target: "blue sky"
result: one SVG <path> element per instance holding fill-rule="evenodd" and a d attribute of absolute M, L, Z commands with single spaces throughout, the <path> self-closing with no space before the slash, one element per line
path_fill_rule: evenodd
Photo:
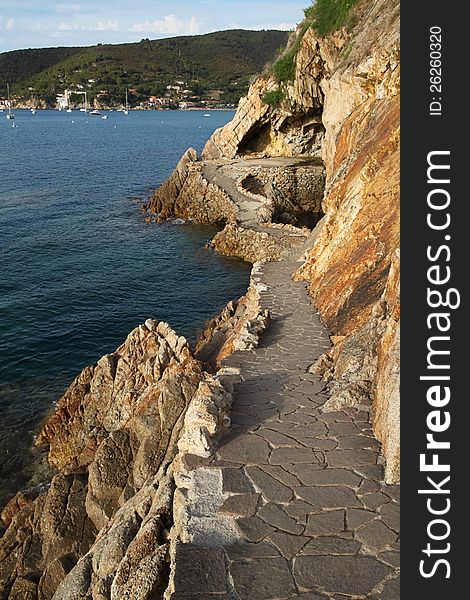
<path fill-rule="evenodd" d="M 156 0 L 62 0 L 55 1 L 27 0 L 0 0 L 0 51 L 34 47 L 88 45 L 99 43 L 113 43 L 137 41 L 143 38 L 153 39 L 166 37 L 204 33 L 224 29 L 240 28 L 251 29 L 290 29 L 303 18 L 302 9 L 309 4 L 309 0 L 244 0 L 176 0 L 172 2 Z"/>

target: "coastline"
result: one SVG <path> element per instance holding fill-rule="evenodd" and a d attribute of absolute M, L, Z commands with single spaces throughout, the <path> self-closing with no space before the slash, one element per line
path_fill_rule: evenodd
<path fill-rule="evenodd" d="M 145 208 L 159 221 L 175 217 L 224 226 L 211 243 L 217 251 L 254 262 L 249 291 L 239 302 L 232 302 L 209 324 L 195 351 L 169 325 L 149 320 L 131 333 L 123 345 L 77 376 L 37 440 L 49 446 L 49 460 L 59 471 L 45 495 L 12 504 L 2 547 L 19 547 L 19 532 L 35 540 L 41 579 L 31 584 L 29 571 L 17 571 L 17 557 L 3 554 L 8 588 L 18 595 L 28 590 L 59 599 L 98 593 L 105 597 L 192 599 L 215 597 L 249 599 L 253 584 L 264 598 L 312 595 L 397 598 L 399 488 L 397 484 L 396 372 L 389 367 L 396 358 L 399 312 L 397 296 L 399 260 L 396 248 L 395 171 L 397 144 L 396 16 L 393 4 L 382 1 L 359 14 L 355 43 L 346 62 L 340 57 L 349 35 L 345 30 L 331 39 L 318 39 L 312 30 L 305 32 L 297 59 L 297 75 L 283 106 L 269 107 L 261 98 L 277 85 L 273 77 L 256 80 L 231 122 L 212 136 L 200 157 L 190 149 Z M 351 73 L 360 66 L 367 72 L 369 86 L 364 89 Z M 344 95 L 344 85 L 356 104 L 345 108 L 338 97 Z M 305 214 L 316 214 L 311 230 L 301 226 Z M 324 163 L 303 164 L 313 156 Z"/>

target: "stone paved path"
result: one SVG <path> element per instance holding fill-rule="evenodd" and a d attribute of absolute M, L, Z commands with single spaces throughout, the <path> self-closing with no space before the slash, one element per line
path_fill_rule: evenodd
<path fill-rule="evenodd" d="M 231 430 L 222 440 L 212 468 L 221 469 L 224 499 L 217 512 L 234 517 L 242 543 L 229 544 L 222 549 L 199 549 L 200 578 L 193 581 L 192 594 L 173 594 L 174 599 L 218 598 L 223 600 L 354 599 L 398 600 L 399 528 L 399 486 L 384 485 L 379 446 L 370 428 L 368 411 L 351 408 L 338 412 L 323 412 L 322 407 L 326 399 L 323 382 L 308 372 L 308 367 L 329 345 L 328 333 L 310 304 L 305 285 L 290 280 L 296 263 L 276 262 L 263 265 L 257 278 L 268 287 L 262 294 L 262 304 L 271 310 L 272 322 L 256 351 L 233 354 L 224 365 L 240 368 L 242 380 L 236 387 Z M 215 578 L 208 588 L 201 578 L 209 570 Z"/>
<path fill-rule="evenodd" d="M 316 170 L 320 166 L 317 159 L 274 157 L 262 159 L 240 159 L 229 161 L 206 161 L 202 163 L 202 172 L 206 180 L 214 184 L 227 193 L 238 208 L 238 223 L 243 227 L 266 232 L 274 236 L 283 234 L 280 232 L 263 226 L 269 211 L 268 207 L 270 203 L 267 198 L 263 199 L 247 195 L 241 191 L 235 182 L 241 177 L 247 174 L 247 169 L 256 169 L 257 167 L 270 168 L 304 166 L 310 166 Z"/>

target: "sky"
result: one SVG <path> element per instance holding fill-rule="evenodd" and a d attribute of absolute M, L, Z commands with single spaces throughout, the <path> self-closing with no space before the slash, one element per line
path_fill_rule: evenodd
<path fill-rule="evenodd" d="M 59 1 L 36 0 L 0 0 L 0 52 L 17 49 L 38 47 L 90 45 L 101 43 L 119 43 L 139 41 L 144 38 L 154 39 L 182 35 L 191 35 L 226 29 L 292 29 L 303 17 L 302 9 L 309 4 L 309 0 L 244 0 L 176 0 L 172 2 L 157 0 L 82 0 Z"/>

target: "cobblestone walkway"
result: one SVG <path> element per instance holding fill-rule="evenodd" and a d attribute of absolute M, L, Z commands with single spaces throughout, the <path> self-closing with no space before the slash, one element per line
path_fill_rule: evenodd
<path fill-rule="evenodd" d="M 305 285 L 290 280 L 296 263 L 276 262 L 263 265 L 257 277 L 267 288 L 262 294 L 262 304 L 271 310 L 272 322 L 255 352 L 235 353 L 223 364 L 240 368 L 242 380 L 236 387 L 231 430 L 223 439 L 212 467 L 221 469 L 224 500 L 217 512 L 234 518 L 242 543 L 230 544 L 221 549 L 198 549 L 200 574 L 211 572 L 211 583 L 194 579 L 193 595 L 177 594 L 171 598 L 218 598 L 222 600 L 274 600 L 287 599 L 320 600 L 326 598 L 337 600 L 356 599 L 398 600 L 399 528 L 399 486 L 384 485 L 379 445 L 371 430 L 368 411 L 349 408 L 339 412 L 323 412 L 325 382 L 308 372 L 308 366 L 329 347 L 328 333 L 310 304 Z"/>

